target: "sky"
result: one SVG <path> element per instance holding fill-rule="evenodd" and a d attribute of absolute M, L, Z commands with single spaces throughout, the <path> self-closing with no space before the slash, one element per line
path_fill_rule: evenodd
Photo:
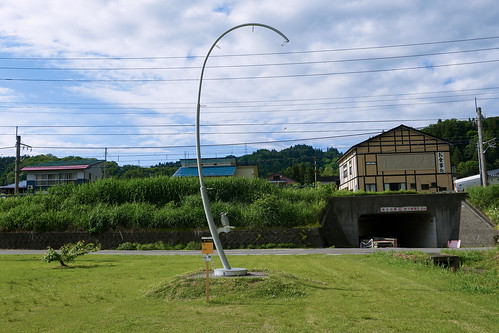
<path fill-rule="evenodd" d="M 485 117 L 499 116 L 499 2 L 492 0 L 458 1 L 435 0 L 431 1 L 356 0 L 348 1 L 312 0 L 205 1 L 125 0 L 30 0 L 18 1 L 0 0 L 0 156 L 15 156 L 16 133 L 21 136 L 24 155 L 46 154 L 104 159 L 122 164 L 149 166 L 196 156 L 195 122 L 199 88 L 201 84 L 200 111 L 201 152 L 204 158 L 239 156 L 261 149 L 279 150 L 302 143 L 324 150 L 331 146 L 343 152 L 353 145 L 402 124 L 419 129 L 445 119 L 463 120 L 476 117 L 475 98 Z M 228 30 L 249 23 L 264 24 L 239 27 L 223 35 Z M 202 66 L 206 59 L 206 67 L 201 81 Z M 277 30 L 290 40 L 286 44 Z M 208 52 L 218 39 L 207 59 Z"/>

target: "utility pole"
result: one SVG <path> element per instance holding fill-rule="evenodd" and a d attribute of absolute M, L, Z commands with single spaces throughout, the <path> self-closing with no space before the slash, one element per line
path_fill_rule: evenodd
<path fill-rule="evenodd" d="M 478 155 L 480 171 L 481 179 L 482 186 L 486 187 L 488 185 L 488 181 L 485 157 L 483 146 L 482 122 L 482 116 L 481 109 L 480 107 L 476 107 L 477 116 L 478 136 Z"/>
<path fill-rule="evenodd" d="M 16 128 L 16 150 L 15 169 L 15 189 L 14 194 L 17 195 L 19 194 L 19 187 L 20 169 L 20 154 L 21 140 L 21 136 L 17 135 L 17 126 Z"/>
<path fill-rule="evenodd" d="M 14 194 L 17 195 L 19 194 L 20 171 L 20 164 L 21 158 L 20 154 L 21 146 L 23 146 L 23 150 L 25 148 L 32 148 L 31 146 L 24 144 L 21 143 L 21 137 L 18 133 L 18 128 L 16 125 L 16 148 L 15 169 L 15 185 Z"/>
<path fill-rule="evenodd" d="M 316 189 L 317 185 L 317 157 L 314 157 L 314 186 Z"/>
<path fill-rule="evenodd" d="M 105 151 L 105 158 L 104 167 L 103 174 L 103 178 L 106 178 L 107 161 L 107 150 L 108 150 L 106 146 Z"/>

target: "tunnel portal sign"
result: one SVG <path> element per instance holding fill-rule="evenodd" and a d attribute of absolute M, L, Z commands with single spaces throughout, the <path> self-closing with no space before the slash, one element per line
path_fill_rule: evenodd
<path fill-rule="evenodd" d="M 416 212 L 427 211 L 427 207 L 425 206 L 406 206 L 402 207 L 381 207 L 380 210 L 382 212 Z"/>

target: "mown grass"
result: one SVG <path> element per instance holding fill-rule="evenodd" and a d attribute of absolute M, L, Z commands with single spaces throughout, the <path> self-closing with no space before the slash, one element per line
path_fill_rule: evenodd
<path fill-rule="evenodd" d="M 75 332 L 88 331 L 111 332 L 306 332 L 493 332 L 497 327 L 497 316 L 499 309 L 497 298 L 499 290 L 497 271 L 489 270 L 490 275 L 473 272 L 453 272 L 419 261 L 408 260 L 388 254 L 377 253 L 372 255 L 351 255 L 335 256 L 319 255 L 297 256 L 229 256 L 232 266 L 256 270 L 264 268 L 272 272 L 281 272 L 277 281 L 250 289 L 242 282 L 218 280 L 212 290 L 210 304 L 205 303 L 203 279 L 196 283 L 186 297 L 146 296 L 164 286 L 183 287 L 176 283 L 184 273 L 203 269 L 202 256 L 118 256 L 88 255 L 77 259 L 72 268 L 61 268 L 56 264 L 47 264 L 41 260 L 41 256 L 25 255 L 0 256 L 0 312 L 0 325 L 2 332 Z M 215 266 L 220 268 L 220 262 L 215 257 Z"/>

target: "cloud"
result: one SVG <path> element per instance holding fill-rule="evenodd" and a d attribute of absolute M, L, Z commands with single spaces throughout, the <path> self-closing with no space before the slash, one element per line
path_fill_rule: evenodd
<path fill-rule="evenodd" d="M 221 155 L 265 147 L 279 149 L 298 143 L 313 144 L 318 147 L 339 147 L 343 150 L 367 137 L 351 137 L 308 140 L 306 139 L 365 133 L 398 126 L 397 120 L 412 119 L 406 125 L 420 127 L 430 123 L 433 118 L 466 118 L 474 116 L 472 94 L 476 92 L 485 114 L 497 114 L 497 90 L 469 90 L 499 86 L 493 72 L 498 63 L 477 63 L 499 59 L 498 39 L 477 39 L 496 35 L 498 30 L 499 5 L 491 0 L 469 2 L 427 1 L 398 2 L 388 1 L 331 1 L 321 0 L 299 1 L 204 1 L 168 2 L 156 0 L 142 1 L 0 1 L 0 56 L 4 58 L 21 57 L 50 57 L 58 60 L 1 60 L 5 67 L 44 67 L 44 70 L 1 69 L 0 78 L 38 78 L 49 80 L 44 82 L 0 81 L 0 102 L 22 101 L 51 103 L 39 108 L 39 114 L 13 112 L 30 109 L 13 109 L 1 117 L 5 125 L 123 125 L 131 136 L 34 136 L 30 138 L 40 146 L 163 146 L 176 145 L 189 146 L 177 150 L 165 149 L 173 157 L 194 156 L 193 127 L 147 128 L 154 124 L 185 125 L 194 123 L 200 71 L 204 57 L 215 40 L 230 27 L 249 22 L 269 24 L 289 36 L 290 43 L 281 47 L 282 38 L 272 31 L 259 27 L 247 27 L 233 31 L 218 42 L 207 63 L 202 89 L 202 125 L 236 124 L 232 126 L 204 127 L 203 144 L 244 143 L 240 145 L 205 148 L 203 153 Z M 353 120 L 392 120 L 385 123 L 346 123 Z M 90 81 L 58 82 L 52 79 L 73 79 Z M 483 51 L 448 53 L 489 48 Z M 438 66 L 474 62 L 468 65 Z"/>

